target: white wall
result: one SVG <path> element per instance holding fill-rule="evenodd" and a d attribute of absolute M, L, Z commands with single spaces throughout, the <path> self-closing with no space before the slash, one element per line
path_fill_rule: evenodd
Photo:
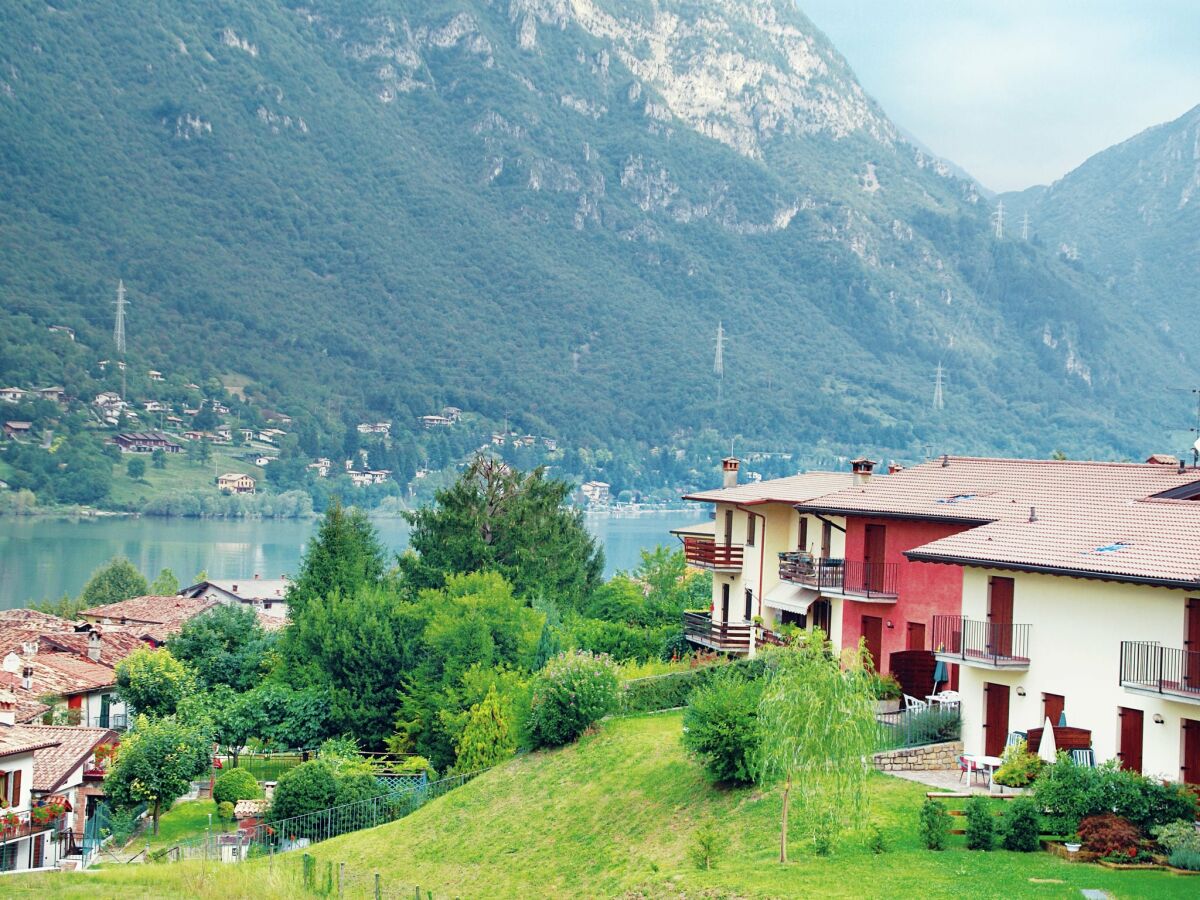
<path fill-rule="evenodd" d="M 1180 779 L 1181 718 L 1200 720 L 1200 704 L 1142 695 L 1120 687 L 1120 641 L 1157 641 L 1170 648 L 1182 648 L 1186 599 L 1196 595 L 1179 590 L 1058 576 L 968 568 L 964 569 L 963 616 L 986 621 L 989 576 L 1014 578 L 1013 621 L 1032 624 L 1029 640 L 1030 665 L 1027 671 L 995 671 L 963 665 L 960 670 L 965 751 L 983 752 L 983 687 L 986 682 L 1010 685 L 1009 730 L 1026 730 L 1044 725 L 1042 693 L 1064 695 L 1067 724 L 1090 729 L 1098 762 L 1115 756 L 1118 750 L 1118 707 L 1144 710 L 1143 772 L 1173 780 Z M 1162 715 L 1164 724 L 1154 723 L 1154 714 Z M 1017 688 L 1024 688 L 1025 696 L 1018 696 Z"/>

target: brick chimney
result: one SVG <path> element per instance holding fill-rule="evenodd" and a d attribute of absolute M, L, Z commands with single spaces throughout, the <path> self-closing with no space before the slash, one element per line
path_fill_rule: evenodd
<path fill-rule="evenodd" d="M 0 691 L 0 725 L 14 726 L 16 722 L 15 695 L 10 691 Z"/>
<path fill-rule="evenodd" d="M 904 467 L 893 460 L 889 462 L 888 469 L 888 474 L 892 475 L 896 474 L 904 469 Z"/>
<path fill-rule="evenodd" d="M 723 473 L 723 488 L 730 488 L 736 486 L 738 481 L 738 473 L 740 462 L 737 458 L 732 456 L 722 459 Z"/>
<path fill-rule="evenodd" d="M 90 660 L 94 662 L 99 662 L 101 655 L 101 640 L 100 633 L 98 629 L 89 630 L 87 655 Z"/>
<path fill-rule="evenodd" d="M 860 457 L 851 461 L 851 471 L 854 477 L 854 482 L 859 485 L 866 484 L 869 480 L 873 472 L 876 462 L 864 457 Z"/>

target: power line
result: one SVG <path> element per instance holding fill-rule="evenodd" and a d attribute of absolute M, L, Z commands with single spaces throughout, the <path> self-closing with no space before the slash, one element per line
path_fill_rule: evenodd
<path fill-rule="evenodd" d="M 125 317 L 126 291 L 123 284 L 123 280 L 119 279 L 116 303 L 116 313 L 114 329 L 114 340 L 121 370 L 122 382 L 121 398 L 124 402 L 126 395 L 126 365 L 125 361 L 126 349 Z"/>
<path fill-rule="evenodd" d="M 1021 233 L 1021 237 L 1023 241 L 1029 241 L 1029 216 L 1028 212 L 1025 212 L 1022 218 Z"/>
<path fill-rule="evenodd" d="M 713 370 L 718 378 L 718 402 L 721 402 L 723 384 L 724 366 L 724 348 L 726 340 L 726 336 L 723 326 L 723 322 L 719 320 L 717 332 L 715 340 L 715 349 Z"/>
<path fill-rule="evenodd" d="M 997 240 L 1002 240 L 1004 235 L 1004 212 L 1003 201 L 998 201 L 996 210 L 992 216 L 995 227 L 995 236 Z"/>
<path fill-rule="evenodd" d="M 938 411 L 944 409 L 944 370 L 940 361 L 936 369 L 934 394 L 933 401 L 933 410 Z"/>

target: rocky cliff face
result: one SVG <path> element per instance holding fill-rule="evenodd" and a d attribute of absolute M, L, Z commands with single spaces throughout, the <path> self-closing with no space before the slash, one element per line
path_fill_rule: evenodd
<path fill-rule="evenodd" d="M 524 409 L 531 427 L 595 442 L 660 441 L 676 430 L 712 427 L 769 444 L 920 454 L 930 443 L 953 450 L 1135 452 L 1142 434 L 1166 421 L 1166 407 L 1137 393 L 1184 366 L 1170 336 L 1126 315 L 1088 272 L 1031 243 L 993 240 L 976 187 L 902 138 L 827 40 L 787 0 L 531 0 L 232 2 L 217 9 L 164 0 L 136 31 L 107 10 L 56 10 L 25 0 L 0 13 L 10 39 L 0 51 L 4 209 L 6 291 L 28 298 L 23 313 L 70 320 L 103 342 L 103 321 L 84 300 L 119 275 L 149 298 L 141 315 L 165 336 L 164 354 L 223 327 L 242 372 L 332 418 L 350 410 L 409 416 L 446 401 L 498 415 Z M 710 376 L 711 334 L 721 319 L 730 335 L 721 403 Z M 946 412 L 931 411 L 932 374 L 939 361 L 949 373 Z M 1171 360 L 1165 371 L 1150 374 L 1131 362 L 1130 349 Z"/>

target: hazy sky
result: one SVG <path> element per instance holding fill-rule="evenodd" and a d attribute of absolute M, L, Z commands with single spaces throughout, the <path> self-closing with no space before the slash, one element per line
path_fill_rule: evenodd
<path fill-rule="evenodd" d="M 896 122 L 935 152 L 962 166 L 993 191 L 1013 190 L 1055 180 L 1097 152 L 1158 123 L 1174 119 L 1200 103 L 1200 0 L 797 0 L 800 7 L 847 58 L 866 89 Z"/>

